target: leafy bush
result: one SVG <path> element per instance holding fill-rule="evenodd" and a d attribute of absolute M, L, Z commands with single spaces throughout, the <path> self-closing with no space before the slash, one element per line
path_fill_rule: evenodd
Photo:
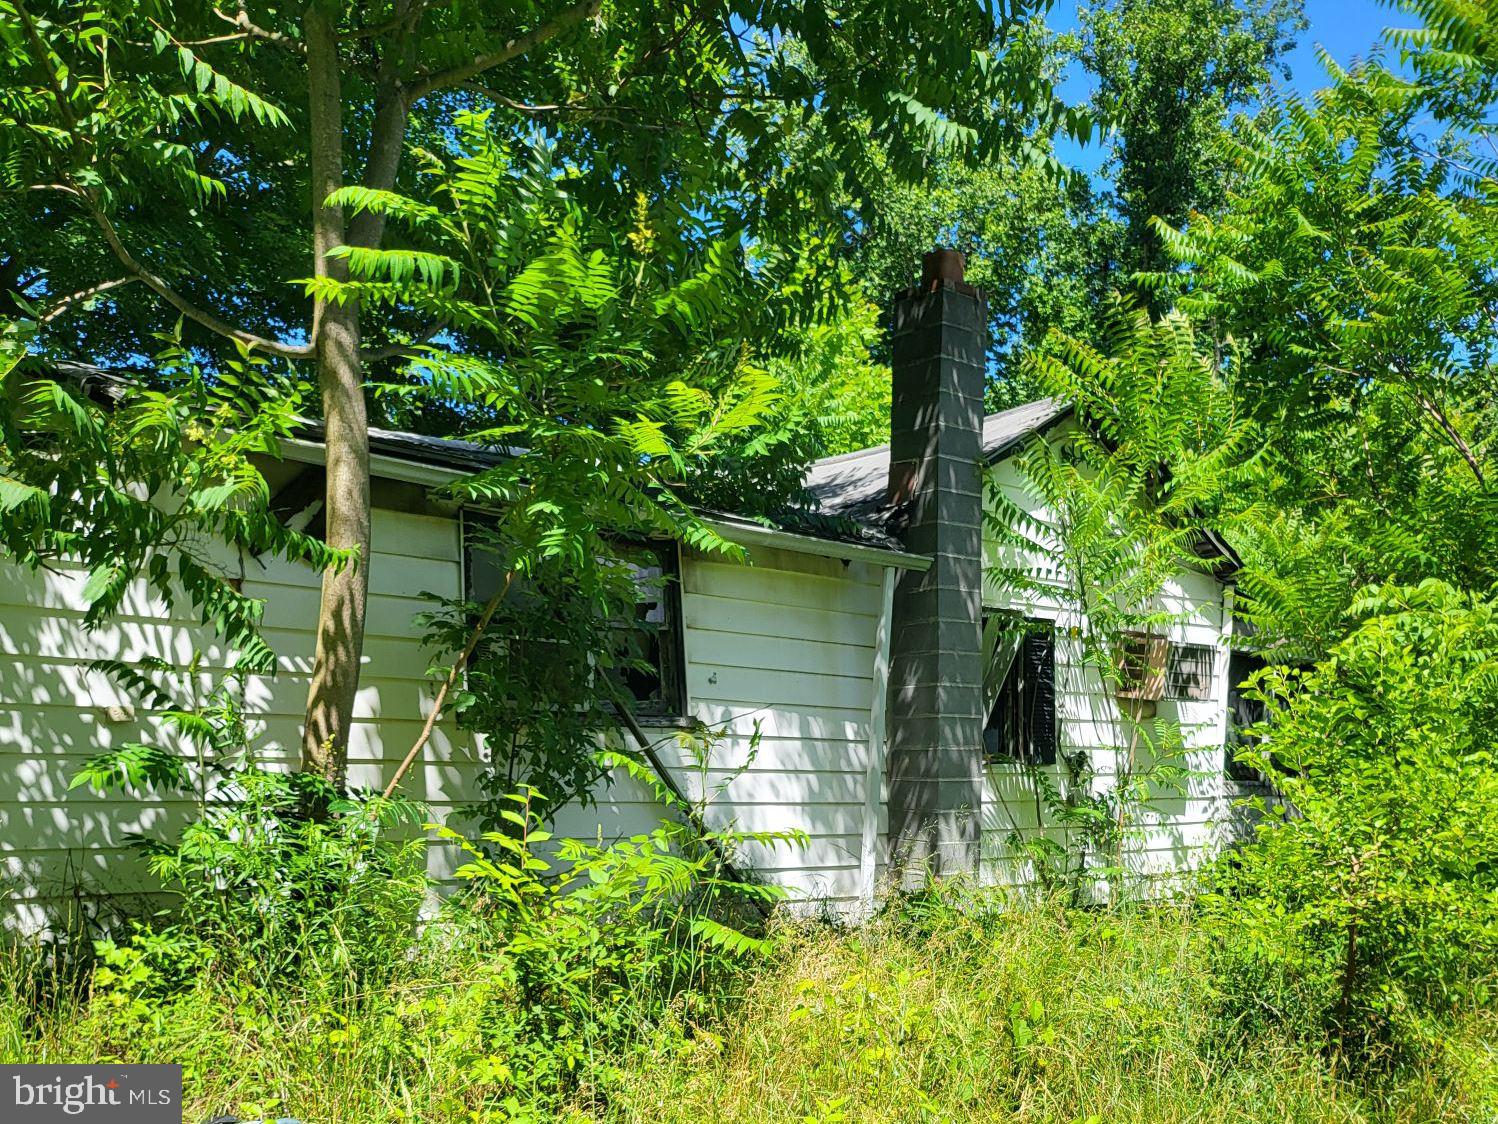
<path fill-rule="evenodd" d="M 456 843 L 470 858 L 455 873 L 471 885 L 468 893 L 451 903 L 444 917 L 466 955 L 478 958 L 492 984 L 510 993 L 507 1001 L 487 1008 L 463 1039 L 479 1039 L 489 1053 L 511 1060 L 490 1068 L 489 1078 L 530 1103 L 545 1103 L 561 1092 L 589 1088 L 608 1078 L 612 1062 L 598 1062 L 625 1051 L 669 1011 L 700 1018 L 714 1008 L 720 989 L 742 963 L 767 955 L 772 944 L 744 926 L 764 919 L 750 907 L 782 898 L 783 889 L 738 881 L 725 866 L 726 849 L 748 837 L 769 843 L 773 836 L 701 833 L 682 818 L 666 818 L 654 831 L 604 845 L 573 839 L 554 840 L 542 827 L 538 798 L 530 791 L 510 796 L 511 808 L 502 814 L 507 830 L 485 833 L 482 848 L 448 828 L 435 828 L 441 838 Z M 543 857 L 543 848 L 554 846 L 554 862 Z"/>
<path fill-rule="evenodd" d="M 1267 805 L 1254 841 L 1221 865 L 1216 894 L 1206 899 L 1222 941 L 1225 982 L 1242 1011 L 1328 1031 L 1351 1052 L 1429 1045 L 1434 1017 L 1486 996 L 1498 967 L 1498 765 L 1498 604 L 1431 581 L 1414 588 L 1383 588 L 1361 596 L 1355 607 L 1362 623 L 1311 670 L 1271 669 L 1260 674 L 1256 692 L 1272 710 L 1261 741 L 1240 750 L 1240 760 L 1280 780 L 1284 800 Z"/>
<path fill-rule="evenodd" d="M 314 969 L 342 972 L 359 981 L 380 974 L 410 946 L 427 885 L 422 840 L 391 837 L 400 824 L 419 822 L 418 806 L 402 800 L 335 798 L 316 777 L 248 769 L 237 774 L 214 802 L 172 842 L 142 841 L 152 871 L 178 900 L 155 934 L 176 949 L 189 943 L 206 969 L 248 978 L 265 987 Z M 132 944 L 153 959 L 157 942 L 138 933 Z M 309 817 L 307 807 L 326 807 L 324 815 Z"/>
<path fill-rule="evenodd" d="M 102 749 L 83 765 L 69 785 L 103 791 L 157 789 L 192 801 L 196 816 L 173 840 L 138 837 L 133 841 L 176 904 L 120 946 L 107 939 L 99 945 L 106 962 L 123 957 L 139 991 L 171 992 L 190 971 L 204 970 L 273 988 L 281 978 L 322 970 L 366 981 L 409 948 L 427 886 L 423 841 L 413 837 L 422 817 L 418 805 L 401 798 L 342 796 L 315 774 L 270 771 L 257 764 L 256 728 L 242 706 L 243 674 L 233 669 L 206 691 L 200 685 L 206 660 L 196 652 L 184 675 L 165 660 L 97 661 L 91 666 L 115 679 L 158 715 L 162 725 L 154 744 L 127 742 Z"/>
<path fill-rule="evenodd" d="M 191 1111 L 358 1121 L 551 1119 L 569 1100 L 603 1104 L 627 1055 L 658 1028 L 708 1020 L 720 1014 L 743 969 L 773 951 L 762 931 L 768 907 L 783 891 L 741 881 L 728 862 L 740 842 L 776 843 L 791 835 L 701 831 L 701 810 L 662 792 L 668 814 L 654 831 L 608 844 L 554 839 L 541 827 L 540 798 L 530 791 L 509 797 L 497 830 L 471 842 L 448 827 L 433 830 L 467 857 L 457 874 L 467 885 L 420 926 L 416 917 L 429 886 L 423 867 L 424 843 L 397 833 L 416 808 L 382 799 L 342 800 L 304 791 L 313 779 L 249 770 L 232 778 L 233 791 L 169 844 L 151 844 L 151 867 L 179 897 L 179 908 L 98 943 L 89 986 L 38 988 L 37 957 L 0 958 L 0 1057 L 10 1061 L 183 1061 Z M 608 761 L 650 783 L 649 772 L 622 756 Z M 307 805 L 327 808 L 321 819 L 304 815 Z"/>

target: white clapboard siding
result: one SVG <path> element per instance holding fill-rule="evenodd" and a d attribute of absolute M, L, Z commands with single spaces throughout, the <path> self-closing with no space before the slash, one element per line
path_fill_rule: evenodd
<path fill-rule="evenodd" d="M 1162 791 L 1144 807 L 1131 809 L 1123 851 L 1131 870 L 1151 878 L 1197 865 L 1241 831 L 1242 814 L 1234 807 L 1241 794 L 1223 771 L 1227 690 L 1228 633 L 1223 586 L 1208 573 L 1183 572 L 1165 584 L 1153 608 L 1174 618 L 1164 631 L 1172 642 L 1208 645 L 1216 650 L 1212 698 L 1195 702 L 1161 700 L 1156 714 L 1178 723 L 1186 753 L 1176 763 L 1190 774 L 1178 787 Z M 1058 756 L 1088 755 L 1096 791 L 1103 791 L 1132 760 L 1134 772 L 1150 763 L 1150 743 L 1121 713 L 1099 669 L 1087 663 L 1082 642 L 1069 633 L 1076 612 L 1062 593 L 1068 579 L 1054 551 L 1002 549 L 991 535 L 985 545 L 985 566 L 1020 569 L 1039 582 L 1040 589 L 1015 592 L 985 581 L 984 604 L 1058 622 L 1055 657 Z M 1044 803 L 1024 768 L 999 763 L 986 769 L 982 815 L 983 876 L 993 881 L 1027 883 L 1035 872 L 1009 842 L 1015 834 L 1031 840 L 1041 833 L 1058 842 L 1066 842 L 1065 832 L 1047 823 Z M 1028 491 L 1014 462 L 1004 460 L 990 471 L 1005 501 L 1017 505 L 1046 528 L 1056 526 L 1052 514 Z M 1066 767 L 1059 763 L 1048 770 L 1056 790 L 1065 792 Z M 1042 530 L 1041 543 L 1054 541 Z"/>
<path fill-rule="evenodd" d="M 870 564 L 755 547 L 746 562 L 686 552 L 681 569 L 686 715 L 712 732 L 685 742 L 679 723 L 650 730 L 676 784 L 705 805 L 714 827 L 804 835 L 801 846 L 745 844 L 740 858 L 810 910 L 858 911 L 880 872 L 888 827 L 885 785 L 877 773 L 875 698 L 883 571 Z M 15 916 L 34 917 L 76 890 L 126 892 L 151 885 L 129 836 L 169 832 L 193 814 L 191 801 L 68 790 L 69 779 L 100 748 L 162 737 L 161 718 L 88 666 L 94 659 L 163 660 L 182 670 L 170 677 L 173 689 L 206 691 L 219 682 L 235 654 L 137 582 L 118 615 L 94 630 L 82 628 L 81 572 L 26 574 L 0 564 L 0 841 L 0 861 Z M 431 606 L 422 593 L 456 597 L 462 590 L 461 525 L 453 516 L 408 514 L 376 511 L 364 667 L 350 735 L 350 782 L 363 788 L 382 785 L 418 734 L 435 689 L 414 617 Z M 1221 585 L 1206 574 L 1183 573 L 1160 593 L 1159 608 L 1177 615 L 1171 639 L 1213 646 L 1218 655 L 1212 700 L 1159 703 L 1161 715 L 1181 722 L 1191 776 L 1134 813 L 1124 851 L 1135 870 L 1162 883 L 1242 830 L 1237 787 L 1222 774 L 1228 627 Z M 297 761 L 319 599 L 317 574 L 281 560 L 225 559 L 247 593 L 265 600 L 264 636 L 277 654 L 277 675 L 247 680 L 242 690 L 262 762 L 291 769 Z M 1067 614 L 1058 551 L 1006 553 L 989 542 L 985 562 L 1025 566 L 1041 578 L 1042 590 L 1015 595 L 986 582 L 984 603 L 1058 621 L 1056 694 L 1060 753 L 1087 752 L 1100 786 L 1118 774 L 1131 733 L 1096 668 L 1088 666 Z M 1040 806 L 1033 778 L 1015 766 L 989 768 L 981 808 L 983 876 L 995 880 L 1032 883 L 1037 873 L 1010 837 L 1066 839 Z M 655 790 L 627 775 L 608 777 L 587 800 L 557 811 L 556 834 L 605 842 L 654 830 L 665 812 Z M 479 794 L 481 742 L 443 722 L 404 789 L 448 820 Z M 993 470 L 1007 498 L 1046 520 L 1007 461 Z M 446 878 L 459 857 L 453 846 L 432 845 L 429 869 Z M 1147 760 L 1148 747 L 1134 746 L 1135 761 Z"/>
<path fill-rule="evenodd" d="M 680 736 L 658 729 L 660 755 L 683 790 L 693 799 L 707 798 L 706 817 L 711 826 L 751 832 L 805 833 L 804 846 L 746 844 L 741 851 L 745 864 L 783 887 L 805 907 L 846 911 L 858 901 L 860 856 L 865 815 L 876 630 L 880 609 L 882 570 L 869 566 L 758 547 L 747 565 L 686 553 L 681 571 L 688 714 L 712 730 L 705 744 L 705 762 L 696 762 Z M 556 818 L 559 834 L 589 836 L 650 830 L 661 814 L 652 796 L 629 778 L 617 778 L 592 808 L 565 808 Z"/>
<path fill-rule="evenodd" d="M 180 827 L 193 813 L 192 801 L 143 793 L 101 794 L 67 787 L 81 765 L 101 749 L 132 741 L 163 742 L 171 738 L 158 716 L 88 664 L 101 657 L 131 663 L 157 658 L 183 669 L 197 658 L 200 673 L 167 676 L 173 690 L 210 689 L 234 658 L 221 642 L 196 624 L 187 606 L 173 611 L 139 581 L 130 587 L 120 613 L 93 630 L 83 628 L 83 572 L 65 567 L 33 574 L 0 562 L 0 777 L 0 865 L 10 903 L 8 921 L 34 925 L 52 905 L 76 893 L 126 894 L 152 885 L 130 842 L 131 835 L 161 836 Z M 460 532 L 454 518 L 377 509 L 374 517 L 368 630 L 362 678 L 350 740 L 350 783 L 374 788 L 390 776 L 420 730 L 434 691 L 414 615 L 429 607 L 421 592 L 451 597 L 461 594 Z M 226 565 L 248 595 L 266 600 L 264 637 L 277 654 L 278 675 L 248 679 L 241 700 L 251 718 L 259 760 L 270 767 L 294 767 L 300 752 L 300 723 L 313 653 L 320 578 L 312 569 L 280 560 L 233 559 Z M 443 722 L 404 786 L 409 795 L 430 803 L 434 817 L 445 818 L 474 796 L 477 758 L 470 738 Z M 429 856 L 432 873 L 442 878 L 453 866 L 449 848 L 436 847 Z"/>

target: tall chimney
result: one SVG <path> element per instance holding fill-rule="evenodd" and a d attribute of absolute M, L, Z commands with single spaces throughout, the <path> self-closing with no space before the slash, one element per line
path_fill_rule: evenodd
<path fill-rule="evenodd" d="M 918 886 L 927 875 L 976 870 L 979 850 L 983 728 L 981 638 L 982 526 L 981 442 L 987 313 L 983 293 L 964 282 L 964 256 L 956 251 L 939 249 L 924 256 L 921 284 L 896 295 L 893 311 L 889 501 L 901 507 L 904 546 L 933 560 L 926 572 L 907 571 L 895 589 L 892 622 L 887 766 L 891 859 L 906 886 Z"/>

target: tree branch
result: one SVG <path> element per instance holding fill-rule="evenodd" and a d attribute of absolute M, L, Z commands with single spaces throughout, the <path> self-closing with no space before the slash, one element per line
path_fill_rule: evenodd
<path fill-rule="evenodd" d="M 177 293 L 167 282 L 138 262 L 123 245 L 111 221 L 97 205 L 92 196 L 80 190 L 79 193 L 114 254 L 130 273 L 183 315 L 211 331 L 272 355 L 293 359 L 309 358 L 313 353 L 312 345 L 289 345 L 237 328 L 219 317 L 196 306 Z"/>
<path fill-rule="evenodd" d="M 587 107 L 576 107 L 560 103 L 552 104 L 531 104 L 516 101 L 498 93 L 483 84 L 471 81 L 466 81 L 459 84 L 460 88 L 510 109 L 529 114 L 537 114 L 566 111 L 585 112 L 592 111 Z"/>
<path fill-rule="evenodd" d="M 282 33 L 265 29 L 253 23 L 250 19 L 245 4 L 241 2 L 235 15 L 231 15 L 216 7 L 212 10 L 217 17 L 239 29 L 239 35 L 224 37 L 218 41 L 226 41 L 236 38 L 247 38 L 268 42 L 299 54 L 305 54 L 305 46 L 297 40 Z M 209 39 L 201 42 L 207 44 L 217 40 Z"/>
<path fill-rule="evenodd" d="M 45 325 L 60 317 L 74 305 L 106 291 L 140 281 L 140 277 L 133 275 L 102 282 L 64 297 L 52 304 L 39 318 L 39 323 Z"/>
<path fill-rule="evenodd" d="M 405 25 L 411 25 L 423 14 L 427 5 L 425 0 L 420 0 L 382 23 L 367 27 L 357 29 L 337 36 L 342 42 L 382 36 Z"/>
<path fill-rule="evenodd" d="M 535 116 L 554 113 L 569 113 L 595 115 L 598 119 L 610 122 L 624 128 L 661 132 L 665 131 L 665 126 L 640 120 L 640 113 L 613 106 L 575 103 L 535 104 L 516 101 L 481 83 L 466 80 L 457 87 L 504 107 L 522 113 Z"/>
<path fill-rule="evenodd" d="M 76 128 L 76 119 L 56 72 L 48 60 L 52 53 L 41 36 L 38 28 L 21 0 L 15 0 L 14 8 L 23 25 L 28 40 L 36 56 L 36 63 L 43 68 L 60 114 L 69 130 Z"/>
<path fill-rule="evenodd" d="M 425 96 L 436 90 L 460 84 L 487 70 L 524 55 L 574 26 L 597 15 L 602 5 L 602 0 L 581 0 L 561 12 L 551 20 L 509 41 L 496 51 L 476 56 L 468 63 L 434 74 L 420 76 L 410 89 L 410 96 L 413 101 Z"/>
<path fill-rule="evenodd" d="M 383 792 L 384 798 L 389 799 L 428 741 L 445 705 L 448 696 L 471 657 L 499 604 L 507 594 L 516 575 L 513 569 L 507 572 L 500 588 L 489 600 L 469 636 L 462 653 L 449 670 L 430 711 L 415 742 L 400 764 Z"/>
<path fill-rule="evenodd" d="M 146 268 L 128 252 L 110 219 L 99 206 L 94 194 L 75 183 L 65 174 L 63 184 L 45 185 L 45 189 L 62 191 L 79 199 L 101 230 L 111 250 L 128 271 L 184 316 L 215 333 L 277 356 L 287 358 L 306 358 L 312 354 L 312 347 L 289 345 L 237 328 L 215 315 L 197 307 L 174 291 L 166 281 Z M 39 65 L 45 70 L 59 113 L 72 136 L 71 142 L 75 148 L 81 146 L 77 134 L 77 119 L 57 74 L 48 63 L 49 51 L 34 22 L 19 0 L 15 0 L 14 7 L 23 24 Z"/>
<path fill-rule="evenodd" d="M 442 319 L 428 326 L 408 343 L 387 345 L 379 348 L 361 349 L 361 359 L 366 363 L 375 362 L 393 358 L 415 357 L 419 353 L 419 349 L 438 333 L 448 326 L 448 320 Z"/>
<path fill-rule="evenodd" d="M 399 33 L 380 53 L 376 79 L 375 109 L 362 182 L 366 188 L 385 191 L 394 189 L 403 153 L 410 107 L 414 98 L 404 86 L 401 76 L 412 60 L 412 28 L 421 11 L 414 0 L 397 0 L 396 23 Z M 386 218 L 384 212 L 370 209 L 358 212 L 349 221 L 346 235 L 349 245 L 366 248 L 378 248 L 382 241 Z"/>
<path fill-rule="evenodd" d="M 1481 488 L 1486 489 L 1487 485 L 1483 471 L 1474 453 L 1468 444 L 1438 405 L 1423 393 L 1417 392 L 1417 397 L 1422 408 L 1432 417 L 1467 464 Z"/>

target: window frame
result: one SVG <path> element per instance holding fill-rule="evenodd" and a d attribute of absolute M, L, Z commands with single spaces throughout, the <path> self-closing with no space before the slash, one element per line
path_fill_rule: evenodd
<path fill-rule="evenodd" d="M 688 709 L 684 624 L 682 612 L 681 583 L 682 569 L 680 543 L 673 539 L 614 536 L 609 539 L 625 556 L 630 549 L 650 551 L 659 560 L 662 572 L 661 600 L 666 618 L 657 635 L 661 636 L 659 669 L 662 696 L 660 702 L 644 702 L 633 698 L 633 712 L 643 720 L 669 723 L 686 721 Z M 475 547 L 467 526 L 474 516 L 466 512 L 461 529 L 463 557 L 463 598 L 471 602 L 479 600 L 473 585 Z M 633 627 L 620 622 L 621 629 Z M 614 703 L 606 701 L 605 706 L 612 707 Z"/>
<path fill-rule="evenodd" d="M 1005 610 L 984 610 L 980 626 L 980 641 L 987 633 L 989 620 L 1008 617 L 1022 631 L 1021 640 L 994 698 L 983 717 L 982 741 L 980 747 L 985 767 L 1013 765 L 1052 766 L 1058 760 L 1059 720 L 1056 705 L 1056 678 L 1055 653 L 1057 629 L 1054 621 Z M 996 730 L 995 718 L 1009 693 L 1011 680 L 1016 676 L 1020 677 L 1016 687 L 1021 699 L 1020 711 L 1025 727 L 1017 754 L 989 748 L 990 735 Z M 1044 642 L 1043 662 L 1049 669 L 1050 683 L 1043 702 L 1027 679 L 1032 665 L 1033 645 L 1038 639 Z M 1032 724 L 1036 705 L 1043 705 L 1048 711 L 1050 734 L 1038 746 Z M 981 652 L 985 674 L 992 652 L 985 646 Z M 995 645 L 999 639 L 1001 633 L 994 637 Z"/>
<path fill-rule="evenodd" d="M 1271 713 L 1267 703 L 1247 697 L 1243 684 L 1248 678 L 1271 665 L 1263 656 L 1255 652 L 1234 649 L 1229 651 L 1228 684 L 1224 730 L 1224 771 L 1231 780 L 1252 790 L 1276 790 L 1279 777 L 1295 775 L 1296 770 L 1282 765 L 1271 752 L 1265 756 L 1275 773 L 1267 774 L 1237 759 L 1237 751 L 1242 747 L 1257 743 L 1258 739 L 1246 731 L 1269 721 Z"/>
<path fill-rule="evenodd" d="M 661 636 L 658 673 L 661 685 L 661 700 L 657 703 L 633 699 L 634 714 L 642 718 L 673 720 L 686 718 L 687 704 L 684 622 L 682 616 L 680 543 L 673 539 L 645 539 L 621 538 L 614 541 L 620 548 L 651 551 L 661 561 L 662 581 L 660 597 L 666 620 L 656 635 Z"/>

